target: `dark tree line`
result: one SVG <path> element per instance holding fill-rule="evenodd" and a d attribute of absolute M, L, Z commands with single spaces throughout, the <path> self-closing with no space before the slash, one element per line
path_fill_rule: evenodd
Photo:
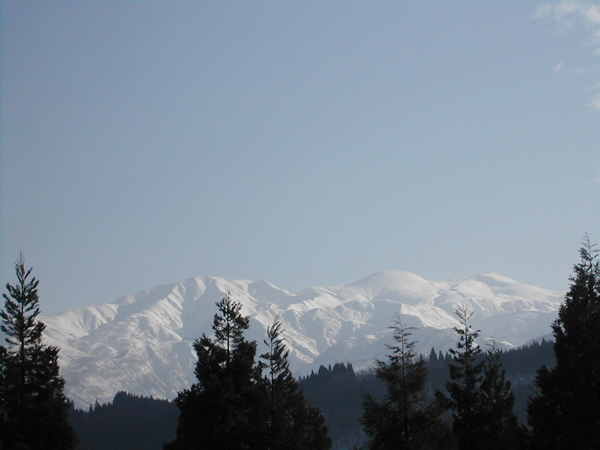
<path fill-rule="evenodd" d="M 336 448 L 351 448 L 360 442 L 360 427 L 359 420 L 362 413 L 362 404 L 364 396 L 368 393 L 381 392 L 382 388 L 373 377 L 368 377 L 355 373 L 351 364 L 338 363 L 330 367 L 321 366 L 317 372 L 313 371 L 310 375 L 300 378 L 299 384 L 304 394 L 314 406 L 319 408 L 325 418 L 330 437 L 339 446 Z"/>
<path fill-rule="evenodd" d="M 414 353 L 414 342 L 409 339 L 414 328 L 404 326 L 398 317 L 393 327 L 396 345 L 387 347 L 392 351 L 387 361 L 377 361 L 375 375 L 385 383 L 386 392 L 382 400 L 377 401 L 370 396 L 366 396 L 362 421 L 365 431 L 370 439 L 368 444 L 370 449 L 515 449 L 524 445 L 524 433 L 513 411 L 514 395 L 501 363 L 499 350 L 493 345 L 482 360 L 482 349 L 475 343 L 479 333 L 468 324 L 472 314 L 465 305 L 456 310 L 461 325 L 454 330 L 460 335 L 456 348 L 450 350 L 451 358 L 448 365 L 450 380 L 446 383 L 445 391 L 437 390 L 434 396 L 426 396 L 427 370 L 425 360 Z M 451 412 L 451 423 L 444 419 L 443 414 L 447 411 Z M 429 360 L 439 360 L 441 356 L 437 356 L 433 350 Z"/>
<path fill-rule="evenodd" d="M 72 410 L 71 422 L 80 440 L 80 449 L 130 448 L 135 449 L 158 449 L 175 438 L 179 411 L 174 402 L 119 392 L 111 403 L 91 405 L 87 410 Z M 328 367 L 322 366 L 310 374 L 299 378 L 299 385 L 305 397 L 323 413 L 330 437 L 334 442 L 334 448 L 355 448 L 365 443 L 366 437 L 360 432 L 364 398 L 368 394 L 377 400 L 383 399 L 386 391 L 385 383 L 374 376 L 374 371 L 356 372 L 351 364 L 337 363 Z M 553 367 L 553 342 L 541 342 L 525 347 L 501 352 L 499 356 L 510 380 L 515 397 L 515 409 L 521 423 L 527 423 L 526 410 L 527 399 L 531 394 L 531 381 L 535 379 L 535 372 L 543 363 Z M 448 365 L 454 358 L 449 352 L 442 354 L 432 349 L 425 363 L 428 375 L 425 392 L 428 399 L 432 399 L 435 390 L 443 388 L 450 379 Z M 485 360 L 485 354 L 481 354 L 480 361 Z"/>
<path fill-rule="evenodd" d="M 79 449 L 84 450 L 125 449 L 136 450 L 155 450 L 162 449 L 164 443 L 174 439 L 179 411 L 173 402 L 130 394 L 121 391 L 117 393 L 111 403 L 101 404 L 97 403 L 86 411 L 80 410 L 72 410 L 70 414 L 70 420 L 79 438 Z"/>

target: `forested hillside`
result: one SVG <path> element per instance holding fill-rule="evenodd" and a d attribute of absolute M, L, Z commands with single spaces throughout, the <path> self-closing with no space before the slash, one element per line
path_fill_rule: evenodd
<path fill-rule="evenodd" d="M 319 371 L 301 379 L 300 384 L 306 395 L 313 405 L 320 408 L 326 420 L 330 437 L 337 443 L 350 447 L 363 441 L 360 419 L 363 413 L 363 403 L 366 395 L 370 394 L 377 399 L 381 398 L 386 390 L 382 381 L 376 378 L 372 372 L 355 373 L 351 364 L 337 364 L 332 367 L 321 367 Z M 515 412 L 521 422 L 527 423 L 527 401 L 532 392 L 536 372 L 543 363 L 550 367 L 554 365 L 553 342 L 543 341 L 522 348 L 510 350 L 501 354 L 502 363 L 512 384 L 513 391 L 515 395 Z M 453 360 L 449 353 L 442 354 L 432 349 L 426 364 L 428 373 L 427 394 L 433 398 L 436 389 L 443 389 L 449 378 L 448 364 Z"/>
<path fill-rule="evenodd" d="M 71 411 L 71 422 L 79 438 L 81 450 L 122 449 L 142 450 L 161 449 L 164 443 L 174 439 L 179 411 L 174 403 L 170 401 L 137 396 L 123 392 L 118 392 L 111 403 L 91 405 L 88 411 L 76 410 Z"/>
<path fill-rule="evenodd" d="M 71 420 L 80 440 L 82 450 L 119 449 L 162 449 L 163 443 L 173 440 L 179 412 L 174 402 L 144 397 L 119 392 L 111 403 L 91 405 L 88 411 L 80 410 L 72 411 Z M 350 448 L 365 441 L 360 422 L 365 395 L 370 394 L 376 398 L 381 398 L 385 390 L 384 384 L 370 372 L 355 372 L 351 364 L 339 363 L 329 367 L 322 366 L 318 371 L 300 379 L 300 386 L 312 404 L 320 409 L 324 417 L 335 448 Z M 527 418 L 526 407 L 536 372 L 541 365 L 554 366 L 553 342 L 544 341 L 502 353 L 502 363 L 512 384 L 516 399 L 514 411 L 524 424 Z M 448 364 L 451 360 L 451 355 L 438 352 L 433 348 L 427 359 L 428 378 L 427 393 L 432 396 L 436 389 L 441 389 L 449 379 Z"/>

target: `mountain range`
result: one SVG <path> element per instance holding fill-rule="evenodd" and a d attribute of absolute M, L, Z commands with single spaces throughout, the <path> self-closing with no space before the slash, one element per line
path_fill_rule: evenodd
<path fill-rule="evenodd" d="M 458 338 L 453 327 L 460 325 L 454 312 L 459 305 L 466 304 L 474 313 L 470 322 L 475 329 L 481 330 L 479 344 L 485 346 L 491 338 L 502 347 L 517 347 L 548 334 L 565 294 L 517 282 L 498 274 L 481 274 L 469 279 L 440 282 L 427 280 L 413 273 L 393 270 L 376 273 L 346 286 L 332 287 L 312 287 L 293 294 L 266 281 L 228 280 L 217 277 L 196 277 L 146 290 L 103 305 L 77 308 L 58 315 L 40 318 L 47 325 L 45 336 L 46 343 L 60 347 L 60 370 L 66 381 L 65 393 L 80 407 L 111 401 L 117 391 L 169 399 L 194 382 L 195 353 L 191 344 L 204 333 L 210 335 L 217 302 L 228 293 L 242 305 L 242 313 L 250 317 L 250 326 L 246 337 L 259 343 L 258 355 L 265 349 L 262 345 L 267 327 L 279 316 L 284 328 L 285 343 L 290 351 L 290 365 L 296 376 L 307 374 L 321 366 L 339 362 L 352 363 L 356 370 L 370 368 L 374 360 L 385 358 L 388 344 L 392 343 L 390 328 L 397 314 L 403 324 L 417 328 L 412 335 L 418 352 L 429 353 L 432 347 L 443 352 L 455 345 Z"/>

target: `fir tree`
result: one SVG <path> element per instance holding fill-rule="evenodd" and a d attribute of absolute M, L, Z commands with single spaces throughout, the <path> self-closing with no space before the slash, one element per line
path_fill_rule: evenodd
<path fill-rule="evenodd" d="M 303 422 L 303 426 L 304 430 L 300 448 L 308 450 L 315 449 L 328 449 L 332 447 L 332 442 L 328 435 L 328 429 L 325 423 L 325 420 L 319 409 L 307 404 L 306 417 Z"/>
<path fill-rule="evenodd" d="M 248 341 L 244 338 L 244 332 L 248 328 L 249 318 L 241 315 L 241 304 L 232 300 L 229 294 L 216 304 L 219 312 L 215 315 L 213 323 L 214 339 L 203 334 L 201 338 L 195 341 L 194 346 L 198 359 L 195 372 L 198 381 L 192 387 L 179 393 L 175 401 L 180 410 L 176 440 L 164 447 L 171 449 L 237 449 L 264 448 L 266 432 L 263 418 L 266 394 L 261 381 L 260 368 L 254 362 L 256 351 L 256 343 Z"/>
<path fill-rule="evenodd" d="M 2 294 L 6 304 L 0 312 L 0 328 L 5 334 L 8 347 L 0 346 L 0 448 L 56 449 L 71 449 L 76 447 L 77 440 L 74 432 L 68 421 L 68 413 L 70 405 L 63 392 L 65 380 L 59 375 L 58 354 L 60 350 L 56 347 L 44 345 L 42 334 L 46 325 L 37 319 L 39 312 L 38 280 L 31 276 L 32 269 L 26 269 L 22 253 L 15 266 L 18 281 L 16 285 L 6 284 L 7 294 Z"/>
<path fill-rule="evenodd" d="M 525 432 L 520 427 L 516 416 L 513 411 L 515 399 L 510 382 L 507 378 L 500 359 L 501 353 L 493 341 L 490 349 L 486 353 L 486 357 L 483 367 L 483 380 L 480 387 L 482 400 L 483 433 L 482 448 L 493 450 L 515 449 L 522 445 Z"/>
<path fill-rule="evenodd" d="M 483 360 L 482 351 L 476 341 L 479 335 L 479 330 L 473 330 L 469 322 L 474 314 L 467 305 L 461 305 L 455 310 L 462 326 L 454 328 L 460 337 L 455 349 L 449 349 L 452 359 L 448 365 L 450 370 L 450 380 L 445 384 L 450 398 L 438 391 L 436 395 L 441 402 L 445 401 L 448 408 L 452 410 L 453 420 L 452 427 L 460 449 L 512 449 L 521 448 L 525 441 L 525 430 L 520 427 L 516 416 L 513 411 L 515 398 L 500 359 L 501 353 L 494 341 Z"/>
<path fill-rule="evenodd" d="M 453 357 L 453 362 L 449 364 L 451 382 L 447 383 L 446 388 L 449 394 L 448 405 L 452 411 L 453 421 L 453 431 L 458 440 L 459 448 L 463 449 L 482 448 L 478 445 L 482 442 L 483 434 L 482 397 L 480 387 L 482 377 L 483 363 L 478 360 L 482 350 L 475 341 L 479 335 L 479 330 L 473 330 L 469 322 L 474 314 L 467 305 L 460 305 L 455 312 L 460 321 L 461 327 L 454 327 L 459 336 L 457 348 L 449 350 Z M 444 394 L 438 393 L 438 399 Z"/>
<path fill-rule="evenodd" d="M 268 393 L 269 400 L 268 415 L 268 448 L 272 450 L 283 449 L 307 449 L 327 449 L 331 447 L 331 441 L 327 436 L 327 429 L 324 424 L 324 420 L 318 409 L 309 406 L 289 367 L 288 358 L 289 352 L 286 348 L 281 336 L 282 328 L 280 320 L 276 319 L 271 327 L 267 328 L 267 338 L 264 342 L 269 350 L 260 356 L 265 362 L 260 365 L 267 371 L 263 379 Z"/>
<path fill-rule="evenodd" d="M 586 235 L 580 249 L 580 262 L 574 266 L 574 275 L 570 277 L 571 285 L 552 327 L 555 340 L 554 351 L 556 358 L 556 365 L 550 369 L 544 366 L 539 370 L 536 378 L 537 394 L 531 398 L 528 407 L 528 421 L 532 430 L 532 447 L 548 449 L 600 448 L 600 436 L 597 431 L 600 427 L 600 354 L 598 350 L 600 346 L 600 264 L 598 258 L 598 251 Z"/>
<path fill-rule="evenodd" d="M 396 345 L 388 346 L 391 352 L 388 356 L 388 361 L 376 361 L 375 375 L 386 383 L 386 394 L 381 403 L 369 395 L 365 399 L 362 422 L 366 433 L 370 436 L 371 440 L 369 445 L 370 449 L 402 449 L 445 448 L 449 443 L 444 425 L 438 417 L 442 411 L 435 403 L 427 405 L 424 392 L 426 383 L 427 373 L 424 360 L 416 358 L 414 347 L 415 343 L 409 339 L 415 329 L 404 325 L 397 315 L 394 324 L 391 328 Z"/>
<path fill-rule="evenodd" d="M 435 347 L 432 347 L 428 360 L 430 362 L 437 362 L 438 358 L 437 354 L 434 348 Z"/>

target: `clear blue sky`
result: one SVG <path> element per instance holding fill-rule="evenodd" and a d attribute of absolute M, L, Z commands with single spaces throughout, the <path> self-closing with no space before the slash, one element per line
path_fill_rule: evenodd
<path fill-rule="evenodd" d="M 294 293 L 308 286 L 345 284 L 382 269 L 403 269 L 433 280 L 465 278 L 484 272 L 498 272 L 520 281 L 554 289 L 566 289 L 582 236 L 587 231 L 595 242 L 600 236 L 600 2 L 362 1 L 8 1 L 1 2 L 1 191 L 0 280 L 14 283 L 13 265 L 21 250 L 40 281 L 42 312 L 52 314 L 77 306 L 104 303 L 149 287 L 201 275 L 269 281 Z"/>

